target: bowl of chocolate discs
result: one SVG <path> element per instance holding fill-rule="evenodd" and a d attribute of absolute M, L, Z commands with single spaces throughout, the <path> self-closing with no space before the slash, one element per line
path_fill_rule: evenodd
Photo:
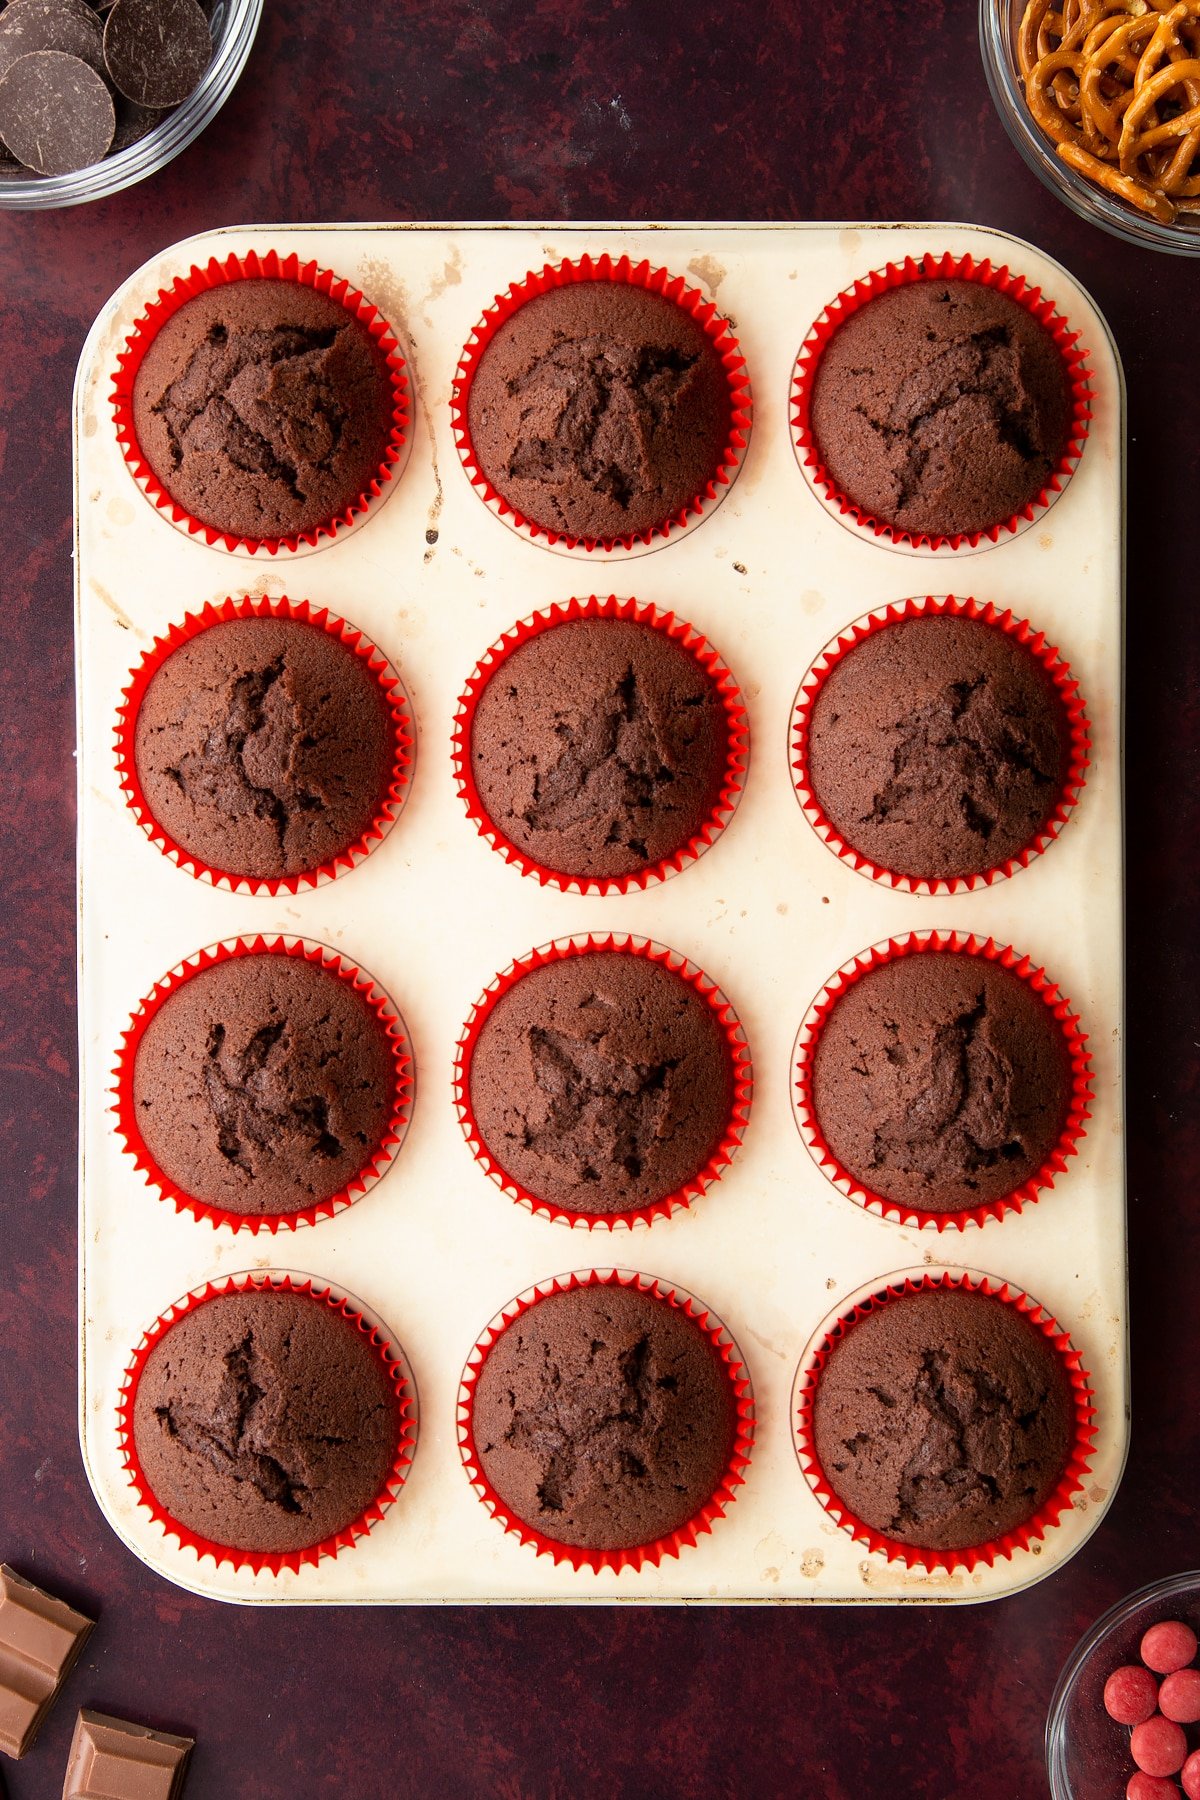
<path fill-rule="evenodd" d="M 0 207 L 29 210 L 68 206 L 103 197 L 146 178 L 182 151 L 216 115 L 240 76 L 257 31 L 263 0 L 8 0 L 0 12 Z"/>

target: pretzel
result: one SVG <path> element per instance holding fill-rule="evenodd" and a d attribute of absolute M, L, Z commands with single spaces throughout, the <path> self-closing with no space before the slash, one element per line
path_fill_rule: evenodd
<path fill-rule="evenodd" d="M 1113 196 L 1161 223 L 1173 223 L 1180 214 L 1200 214 L 1200 0 L 1028 0 L 1016 37 L 1017 61 L 1031 115 L 1062 162 Z"/>

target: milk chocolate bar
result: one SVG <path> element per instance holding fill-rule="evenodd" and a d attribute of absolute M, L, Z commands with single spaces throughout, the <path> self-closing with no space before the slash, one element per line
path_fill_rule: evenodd
<path fill-rule="evenodd" d="M 32 1744 L 44 1718 L 91 1631 L 93 1622 L 14 1573 L 9 1567 L 0 1564 L 0 1751 L 15 1758 L 22 1757 Z"/>
<path fill-rule="evenodd" d="M 85 1709 L 80 1712 L 73 1738 L 62 1800 L 177 1800 L 183 1784 L 187 1760 L 194 1741 Z"/>

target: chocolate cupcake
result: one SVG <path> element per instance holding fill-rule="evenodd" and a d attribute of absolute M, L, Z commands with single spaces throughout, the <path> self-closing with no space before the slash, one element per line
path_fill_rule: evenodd
<path fill-rule="evenodd" d="M 196 521 L 230 537 L 255 541 L 294 538 L 331 523 L 366 496 L 388 458 L 396 399 L 387 357 L 362 318 L 328 294 L 293 279 L 234 280 L 197 292 L 160 324 L 147 345 L 132 384 L 132 421 L 140 453 L 168 496 Z"/>
<path fill-rule="evenodd" d="M 388 1031 L 379 1013 L 347 978 L 302 957 L 263 951 L 211 963 L 178 984 L 147 1021 L 134 1055 L 130 1097 L 132 1122 L 157 1172 L 184 1195 L 227 1214 L 249 1218 L 298 1214 L 329 1200 L 370 1169 L 392 1131 L 401 1080 Z"/>
<path fill-rule="evenodd" d="M 996 961 L 966 952 L 925 950 L 874 966 L 844 989 L 819 1027 L 812 1057 L 811 1104 L 817 1127 L 837 1163 L 869 1193 L 921 1213 L 970 1209 L 1008 1196 L 1044 1169 L 1060 1144 L 1071 1110 L 1074 1083 L 1071 1046 L 1051 1007 L 1027 981 Z"/>
<path fill-rule="evenodd" d="M 397 750 L 396 725 L 385 694 L 367 660 L 334 632 L 297 618 L 258 616 L 225 619 L 181 643 L 158 665 L 141 698 L 133 725 L 133 761 L 149 817 L 189 856 L 222 873 L 245 878 L 280 879 L 318 870 L 361 841 L 387 802 Z"/>
<path fill-rule="evenodd" d="M 836 661 L 818 688 L 806 726 L 805 768 L 814 799 L 845 844 L 882 870 L 928 881 L 970 877 L 998 868 L 1039 838 L 1062 801 L 1072 760 L 1073 729 L 1060 693 L 1044 664 L 1016 636 L 977 618 L 936 613 L 891 622 L 861 640 Z"/>
<path fill-rule="evenodd" d="M 817 1380 L 812 1402 L 813 1442 L 825 1480 L 839 1501 L 862 1523 L 897 1543 L 948 1552 L 991 1543 L 1031 1520 L 1058 1486 L 1072 1453 L 1076 1412 L 1070 1380 L 1055 1344 L 1012 1304 L 977 1291 L 939 1288 L 891 1297 L 856 1321 L 834 1345 Z"/>
<path fill-rule="evenodd" d="M 983 532 L 1007 522 L 1039 498 L 1058 468 L 1071 440 L 1074 409 L 1070 375 L 1053 336 L 1025 305 L 982 281 L 951 277 L 917 280 L 878 293 L 846 318 L 822 350 L 812 381 L 810 425 L 818 453 L 834 486 L 873 519 L 912 534 L 941 538 Z"/>
<path fill-rule="evenodd" d="M 278 1555 L 322 1544 L 357 1521 L 383 1495 L 401 1444 L 402 1415 L 394 1381 L 379 1350 L 356 1321 L 311 1292 L 256 1287 L 220 1293 L 184 1312 L 155 1343 L 140 1371 L 132 1406 L 132 1439 L 144 1483 L 163 1512 L 193 1535 L 238 1550 Z"/>
<path fill-rule="evenodd" d="M 737 1397 L 726 1364 L 708 1334 L 681 1308 L 640 1288 L 612 1283 L 573 1288 L 540 1297 L 506 1326 L 488 1350 L 475 1388 L 471 1426 L 479 1467 L 506 1510 L 553 1542 L 599 1551 L 645 1546 L 686 1526 L 714 1496 L 728 1471 L 738 1428 Z"/>
<path fill-rule="evenodd" d="M 533 1198 L 574 1215 L 613 1215 L 647 1207 L 676 1194 L 701 1175 L 729 1135 L 734 1115 L 735 1075 L 729 1037 L 712 1004 L 693 983 L 661 962 L 628 950 L 590 950 L 580 955 L 556 956 L 522 973 L 487 1009 L 465 1070 L 470 1123 L 499 1174 Z"/>
<path fill-rule="evenodd" d="M 504 320 L 481 352 L 467 396 L 466 420 L 478 468 L 503 501 L 531 525 L 556 535 L 593 541 L 615 541 L 659 528 L 704 494 L 724 462 L 733 423 L 729 379 L 720 353 L 696 315 L 665 295 L 621 280 L 584 280 L 538 292 Z"/>
<path fill-rule="evenodd" d="M 568 879 L 601 882 L 637 875 L 662 863 L 693 842 L 718 811 L 730 774 L 731 722 L 722 691 L 694 652 L 654 623 L 610 615 L 561 619 L 534 633 L 498 662 L 475 699 L 467 750 L 474 787 L 486 822 L 532 864 Z"/>

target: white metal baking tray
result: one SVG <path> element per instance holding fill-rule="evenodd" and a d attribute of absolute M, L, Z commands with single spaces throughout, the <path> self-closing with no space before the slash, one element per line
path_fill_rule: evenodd
<path fill-rule="evenodd" d="M 1022 241 L 968 226 L 267 226 L 209 233 L 168 249 L 126 281 L 97 319 L 81 355 L 75 395 L 81 1105 L 80 1190 L 80 1433 L 87 1474 L 105 1515 L 131 1550 L 171 1581 L 212 1597 L 247 1602 L 972 1601 L 1016 1591 L 1063 1563 L 1096 1527 L 1120 1476 L 1129 1432 L 1121 1090 L 1122 932 L 1120 785 L 1124 389 L 1110 333 L 1086 295 L 1058 265 Z M 802 1478 L 793 1449 L 788 1404 L 796 1364 L 818 1321 L 862 1284 L 919 1264 L 969 1267 L 1016 1281 L 1054 1312 L 1082 1352 L 1095 1384 L 1099 1428 L 1087 1493 L 1037 1550 L 973 1573 L 926 1575 L 868 1554 L 830 1521 Z M 1033 530 L 969 557 L 911 558 L 844 529 L 806 489 L 788 435 L 788 389 L 797 347 L 826 301 L 872 267 L 934 249 L 1006 261 L 1049 292 L 1091 348 L 1096 412 L 1078 473 Z M 313 553 L 251 560 L 189 541 L 139 493 L 116 445 L 107 396 L 118 345 L 147 300 L 193 262 L 252 248 L 311 256 L 362 288 L 399 330 L 415 383 L 412 460 L 395 490 L 360 528 Z M 208 1277 L 266 1265 L 304 1270 L 359 1296 L 392 1326 L 412 1363 L 421 1397 L 421 1440 L 409 1482 L 382 1524 L 352 1551 L 293 1576 L 238 1574 L 177 1548 L 133 1503 L 114 1431 L 117 1390 L 131 1350 L 158 1312 Z M 1034 955 L 1079 1008 L 1094 1051 L 1096 1099 L 1089 1133 L 1058 1186 L 1019 1216 L 943 1236 L 889 1224 L 847 1201 L 821 1175 L 799 1139 L 788 1102 L 793 1037 L 813 994 L 846 957 L 889 934 L 932 925 L 989 933 Z M 121 1151 L 107 1107 L 114 1048 L 132 1006 L 179 959 L 211 941 L 253 930 L 302 934 L 346 951 L 389 989 L 413 1034 L 419 1099 L 402 1155 L 376 1188 L 338 1218 L 272 1240 L 200 1225 L 156 1198 Z M 1011 607 L 1046 630 L 1079 675 L 1094 728 L 1093 762 L 1081 803 L 1058 842 L 1013 880 L 952 900 L 885 891 L 838 862 L 804 821 L 788 778 L 788 718 L 800 675 L 837 630 L 872 607 L 924 590 L 965 592 Z M 661 1275 L 704 1297 L 735 1334 L 757 1395 L 757 1441 L 745 1488 L 709 1537 L 653 1571 L 598 1576 L 537 1558 L 491 1519 L 467 1482 L 455 1440 L 455 1402 L 462 1365 L 481 1327 L 519 1290 L 568 1268 L 617 1264 Z M 699 527 L 647 554 L 565 557 L 507 530 L 469 488 L 450 431 L 449 389 L 463 343 L 493 296 L 542 263 L 601 249 L 660 261 L 707 292 L 735 324 L 753 380 L 755 425 L 735 487 Z M 120 689 L 144 647 L 185 612 L 245 591 L 310 599 L 359 624 L 400 667 L 418 725 L 415 786 L 399 825 L 357 871 L 294 900 L 232 895 L 193 880 L 154 849 L 123 806 L 111 738 Z M 492 975 L 535 944 L 582 930 L 636 931 L 686 952 L 728 992 L 749 1035 L 757 1086 L 747 1141 L 723 1179 L 687 1213 L 611 1237 L 533 1217 L 507 1199 L 472 1161 L 451 1105 L 452 1052 L 462 1021 Z M 648 892 L 600 900 L 544 889 L 506 865 L 469 826 L 451 776 L 450 732 L 457 696 L 479 653 L 533 609 L 587 591 L 628 593 L 687 617 L 723 654 L 743 688 L 751 718 L 751 779 L 730 828 L 696 865 Z"/>

